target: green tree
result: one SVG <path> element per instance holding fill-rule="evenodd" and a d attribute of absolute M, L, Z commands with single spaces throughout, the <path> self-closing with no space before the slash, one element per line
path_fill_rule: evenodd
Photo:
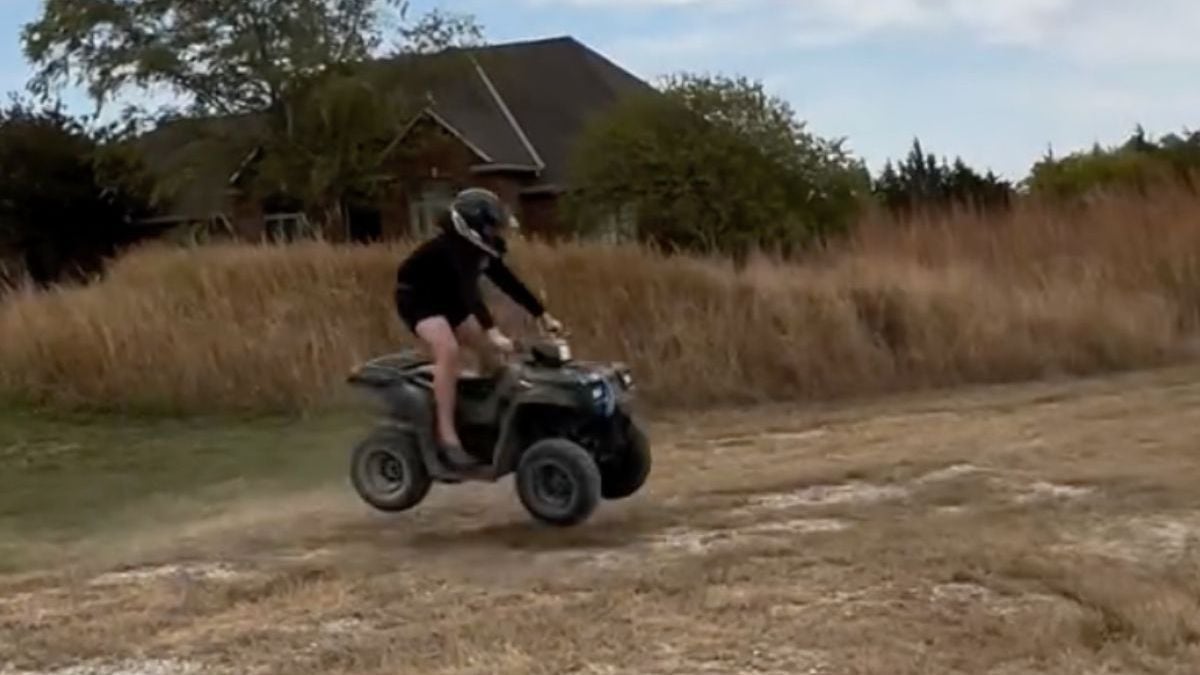
<path fill-rule="evenodd" d="M 738 77 L 681 74 L 666 79 L 660 90 L 630 97 L 590 125 L 577 147 L 572 164 L 574 192 L 568 199 L 568 215 L 586 231 L 602 227 L 616 216 L 629 216 L 635 223 L 638 237 L 666 248 L 743 254 L 754 248 L 769 248 L 786 253 L 847 228 L 870 181 L 860 162 L 849 157 L 839 141 L 826 140 L 809 133 L 785 102 L 765 92 L 762 84 Z"/>
<path fill-rule="evenodd" d="M 198 115 L 228 115 L 269 111 L 287 114 L 289 93 L 296 87 L 308 86 L 314 76 L 391 53 L 436 50 L 451 44 L 468 44 L 479 37 L 479 29 L 470 18 L 434 11 L 415 21 L 408 19 L 409 3 L 403 0 L 46 0 L 41 17 L 23 27 L 25 55 L 38 67 L 30 86 L 34 92 L 48 98 L 65 84 L 85 86 L 99 109 L 131 88 L 152 91 L 165 90 L 180 99 L 180 104 L 166 109 Z"/>
<path fill-rule="evenodd" d="M 1163 183 L 1175 183 L 1195 188 L 1200 176 L 1200 132 L 1167 135 L 1157 140 L 1150 139 L 1140 125 L 1122 145 L 1106 148 L 1097 144 L 1090 150 L 1057 157 L 1049 153 L 1034 165 L 1026 182 L 1031 193 L 1057 199 L 1080 199 L 1096 191 L 1115 189 L 1122 190 L 1145 191 Z"/>
<path fill-rule="evenodd" d="M 482 31 L 470 17 L 434 11 L 412 20 L 404 0 L 47 0 L 41 16 L 26 26 L 23 34 L 25 53 L 38 69 L 30 84 L 34 92 L 50 99 L 65 85 L 86 85 L 99 110 L 113 101 L 127 100 L 131 91 L 168 92 L 180 101 L 151 112 L 139 106 L 127 105 L 125 115 L 132 124 L 180 118 L 244 118 L 246 123 L 205 127 L 203 142 L 193 144 L 195 163 L 259 147 L 264 151 L 250 188 L 261 197 L 285 193 L 314 207 L 337 205 L 348 193 L 372 190 L 399 126 L 424 104 L 422 78 L 435 76 L 429 69 L 406 68 L 407 55 L 478 43 Z"/>
<path fill-rule="evenodd" d="M 970 207 L 985 210 L 1008 207 L 1014 194 L 1013 184 L 999 178 L 991 171 L 981 174 L 957 157 L 952 165 L 944 160 L 939 161 L 933 153 L 927 153 L 918 139 L 914 139 L 913 145 L 903 162 L 896 165 L 888 161 L 873 185 L 873 193 L 888 209 L 898 213 L 910 213 L 915 211 L 944 209 L 951 206 Z"/>
<path fill-rule="evenodd" d="M 121 145 L 110 142 L 111 129 L 90 129 L 62 112 L 61 107 L 38 108 L 16 101 L 0 112 L 0 199 L 0 247 L 20 252 L 34 281 L 44 284 L 67 279 L 81 279 L 101 271 L 104 259 L 145 234 L 134 222 L 152 212 L 151 194 L 146 175 Z"/>

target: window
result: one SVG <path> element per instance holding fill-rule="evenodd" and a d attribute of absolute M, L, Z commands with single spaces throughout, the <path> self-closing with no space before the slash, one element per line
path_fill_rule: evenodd
<path fill-rule="evenodd" d="M 424 238 L 436 232 L 438 218 L 449 206 L 453 199 L 454 193 L 449 181 L 430 181 L 423 184 L 410 200 L 409 209 L 409 234 L 418 238 Z"/>
<path fill-rule="evenodd" d="M 307 217 L 303 212 L 297 213 L 274 213 L 268 214 L 264 217 L 267 239 L 276 243 L 292 242 L 304 238 L 315 238 L 315 231 Z"/>
<path fill-rule="evenodd" d="M 302 202 L 298 199 L 282 194 L 272 194 L 262 201 L 263 223 L 267 240 L 276 243 L 284 243 L 316 237 L 317 231 L 304 212 Z"/>
<path fill-rule="evenodd" d="M 614 244 L 635 240 L 638 234 L 637 219 L 636 213 L 637 209 L 636 205 L 632 203 L 627 203 L 603 219 L 598 236 L 599 240 L 605 243 Z"/>

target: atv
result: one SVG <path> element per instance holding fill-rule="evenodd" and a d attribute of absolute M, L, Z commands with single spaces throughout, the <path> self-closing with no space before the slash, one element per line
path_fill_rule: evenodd
<path fill-rule="evenodd" d="M 372 359 L 355 369 L 347 382 L 370 393 L 384 408 L 384 416 L 373 432 L 353 449 L 350 474 L 353 487 L 366 504 L 385 512 L 399 512 L 414 508 L 427 496 L 433 483 L 496 482 L 514 472 L 517 495 L 525 508 L 535 519 L 554 526 L 570 527 L 588 520 L 602 499 L 617 500 L 631 496 L 643 486 L 652 468 L 649 440 L 633 419 L 631 409 L 634 385 L 630 371 L 624 364 L 575 361 L 565 339 L 550 338 L 519 346 L 513 358 L 493 376 L 462 375 L 458 381 L 456 419 L 464 450 L 479 462 L 466 468 L 450 463 L 441 453 L 434 436 L 433 363 L 412 349 Z"/>

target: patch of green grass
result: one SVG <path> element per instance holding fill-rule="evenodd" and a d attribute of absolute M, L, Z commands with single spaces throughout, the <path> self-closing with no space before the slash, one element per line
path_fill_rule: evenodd
<path fill-rule="evenodd" d="M 37 412 L 26 409 L 0 408 L 0 568 L 16 568 L 39 546 L 66 545 L 78 539 L 137 526 L 137 522 L 165 518 L 173 508 L 194 513 L 220 504 L 232 495 L 299 490 L 346 478 L 348 450 L 369 428 L 370 418 L 343 413 L 307 418 L 206 418 L 174 419 Z"/>

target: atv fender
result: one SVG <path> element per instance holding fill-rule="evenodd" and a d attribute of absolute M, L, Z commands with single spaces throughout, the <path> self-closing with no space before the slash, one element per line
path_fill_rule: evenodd
<path fill-rule="evenodd" d="M 416 426 L 428 426 L 432 421 L 435 415 L 435 411 L 430 404 L 430 394 L 422 387 L 410 381 L 400 381 L 382 388 L 376 393 L 385 403 L 391 417 L 409 421 Z"/>
<path fill-rule="evenodd" d="M 410 381 L 402 380 L 383 386 L 374 388 L 374 393 L 385 403 L 388 413 L 383 424 L 388 427 L 412 434 L 417 440 L 424 463 L 431 478 L 440 481 L 454 481 L 461 480 L 461 475 L 443 462 L 437 451 L 437 445 L 433 433 L 436 410 L 426 386 Z"/>
<path fill-rule="evenodd" d="M 536 389 L 520 394 L 509 408 L 502 421 L 493 465 L 496 475 L 501 476 L 514 471 L 520 455 L 527 444 L 527 440 L 520 437 L 518 424 L 524 415 L 532 414 L 534 409 L 556 408 L 568 413 L 578 409 L 579 399 L 577 393 L 567 390 L 541 390 Z"/>
<path fill-rule="evenodd" d="M 437 481 L 459 481 L 461 477 L 447 467 L 437 454 L 434 440 L 427 425 L 415 425 L 405 421 L 389 418 L 381 421 L 380 426 L 410 434 L 416 439 L 422 460 L 430 477 Z"/>

